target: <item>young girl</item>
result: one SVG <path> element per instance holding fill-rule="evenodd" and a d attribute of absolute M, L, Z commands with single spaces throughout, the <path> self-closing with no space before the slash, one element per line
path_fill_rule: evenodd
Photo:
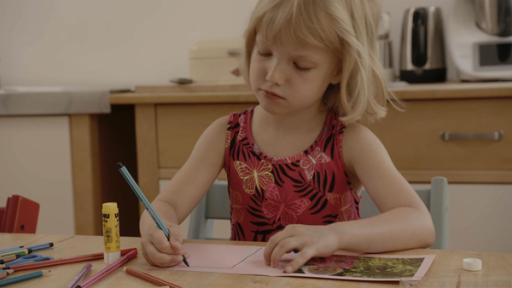
<path fill-rule="evenodd" d="M 429 246 L 434 241 L 434 228 L 428 211 L 412 188 L 396 169 L 382 144 L 370 130 L 357 122 L 363 119 L 383 118 L 389 96 L 380 74 L 380 67 L 376 53 L 376 27 L 373 15 L 375 2 L 368 0 L 260 0 L 256 5 L 246 32 L 245 53 L 245 76 L 259 103 L 256 107 L 217 119 L 202 134 L 185 164 L 173 178 L 168 188 L 152 202 L 168 224 L 173 236 L 170 243 L 145 212 L 141 218 L 140 225 L 144 255 L 151 264 L 159 266 L 173 266 L 182 261 L 182 240 L 177 224 L 183 221 L 207 191 L 222 168 L 227 172 L 231 210 L 232 240 L 268 241 L 264 255 L 267 264 L 276 266 L 283 255 L 291 251 L 297 251 L 296 258 L 285 267 L 286 272 L 293 272 L 313 256 L 327 256 L 339 250 L 373 253 Z M 359 219 L 357 190 L 363 185 L 382 213 L 372 218 Z"/>

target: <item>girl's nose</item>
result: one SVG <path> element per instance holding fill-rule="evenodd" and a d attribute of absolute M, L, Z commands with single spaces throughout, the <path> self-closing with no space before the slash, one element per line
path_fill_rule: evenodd
<path fill-rule="evenodd" d="M 283 68 L 284 68 L 276 58 L 275 60 L 274 60 L 270 63 L 265 80 L 272 82 L 279 85 L 283 84 L 284 78 L 284 73 Z"/>

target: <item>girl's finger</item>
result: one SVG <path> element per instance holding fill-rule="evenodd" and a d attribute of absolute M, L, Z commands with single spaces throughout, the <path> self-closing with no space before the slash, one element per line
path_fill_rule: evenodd
<path fill-rule="evenodd" d="M 267 265 L 271 265 L 271 256 L 274 250 L 276 245 L 282 241 L 282 240 L 291 236 L 290 229 L 284 229 L 284 230 L 277 233 L 272 236 L 267 243 L 267 244 L 264 251 L 264 259 Z"/>
<path fill-rule="evenodd" d="M 180 255 L 171 255 L 159 252 L 151 243 L 147 243 L 146 245 L 143 245 L 143 254 L 147 261 L 151 264 L 155 266 L 162 267 L 169 267 L 174 266 L 180 263 L 182 258 Z"/>
<path fill-rule="evenodd" d="M 294 259 L 294 260 L 289 263 L 285 266 L 284 271 L 286 273 L 290 273 L 294 272 L 300 268 L 309 260 L 313 257 L 315 256 L 315 254 L 314 249 L 310 248 L 306 248 L 301 251 L 298 254 Z"/>
<path fill-rule="evenodd" d="M 173 252 L 173 254 L 182 254 L 182 243 L 177 241 L 177 240 L 171 238 L 170 242 L 171 248 Z"/>
<path fill-rule="evenodd" d="M 299 250 L 303 248 L 304 246 L 304 241 L 302 241 L 296 236 L 292 237 L 289 237 L 283 240 L 277 244 L 272 252 L 270 262 L 272 267 L 277 267 L 282 257 L 286 254 L 294 250 Z"/>
<path fill-rule="evenodd" d="M 173 239 L 181 243 L 183 242 L 183 236 L 180 229 L 179 225 L 172 223 L 168 223 L 168 227 L 171 234 L 171 239 Z"/>
<path fill-rule="evenodd" d="M 154 246 L 160 253 L 171 254 L 172 254 L 172 250 L 169 242 L 161 230 L 154 230 L 150 235 L 149 240 L 148 238 L 150 246 Z"/>

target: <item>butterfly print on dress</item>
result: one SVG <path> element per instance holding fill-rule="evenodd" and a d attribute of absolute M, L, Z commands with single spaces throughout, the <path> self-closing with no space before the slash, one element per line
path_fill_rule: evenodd
<path fill-rule="evenodd" d="M 284 199 L 282 199 L 281 195 L 277 186 L 275 185 L 270 185 L 265 193 L 266 198 L 262 206 L 264 214 L 267 218 L 286 226 L 286 225 L 298 223 L 298 217 L 308 208 L 312 201 L 306 198 L 290 199 L 292 194 L 285 194 Z"/>
<path fill-rule="evenodd" d="M 260 190 L 265 190 L 269 185 L 274 183 L 274 178 L 272 174 L 272 167 L 271 163 L 263 160 L 264 161 L 254 161 L 247 163 L 240 161 L 235 161 L 234 164 L 235 169 L 239 176 L 243 181 L 243 189 L 247 194 L 252 195 L 255 193 L 256 187 Z"/>
<path fill-rule="evenodd" d="M 332 160 L 326 154 L 321 151 L 319 147 L 315 147 L 317 148 L 309 155 L 305 155 L 300 162 L 300 167 L 303 169 L 307 179 L 310 180 L 312 179 L 316 169 L 320 164 L 324 164 L 329 162 Z"/>

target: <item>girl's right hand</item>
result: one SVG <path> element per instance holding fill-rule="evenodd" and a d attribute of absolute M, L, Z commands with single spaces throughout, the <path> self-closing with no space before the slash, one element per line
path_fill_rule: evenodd
<path fill-rule="evenodd" d="M 163 232 L 155 226 L 145 231 L 142 236 L 142 248 L 143 254 L 148 263 L 155 266 L 162 267 L 169 267 L 174 266 L 182 262 L 184 252 L 182 248 L 183 238 L 180 232 L 179 226 L 175 224 L 167 224 L 171 234 L 171 241 L 167 240 Z"/>

